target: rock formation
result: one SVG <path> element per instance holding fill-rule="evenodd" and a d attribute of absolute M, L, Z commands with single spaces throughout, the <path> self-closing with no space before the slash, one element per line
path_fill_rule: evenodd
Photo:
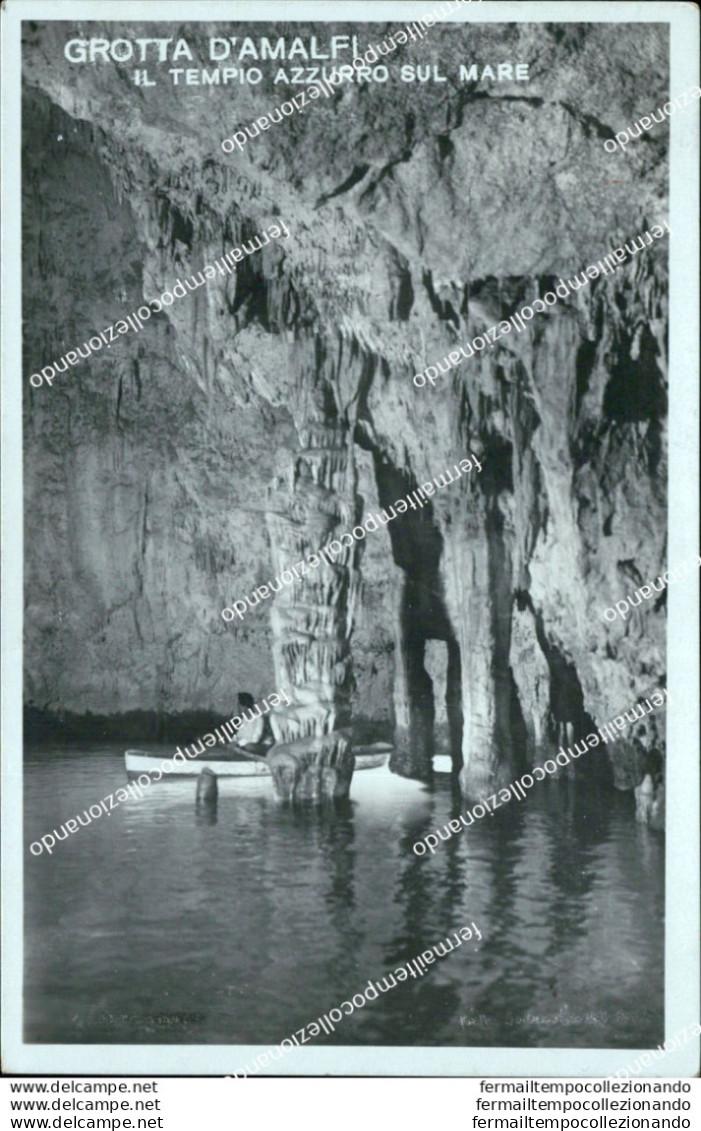
<path fill-rule="evenodd" d="M 26 389 L 27 491 L 27 699 L 49 713 L 229 712 L 234 686 L 288 687 L 294 703 L 280 719 L 285 741 L 274 771 L 279 789 L 312 793 L 328 761 L 338 790 L 351 765 L 342 731 L 357 716 L 396 727 L 395 771 L 429 778 L 436 715 L 441 713 L 464 791 L 474 797 L 557 747 L 568 726 L 575 737 L 632 705 L 643 692 L 664 682 L 664 600 L 609 625 L 602 612 L 631 587 L 664 569 L 666 516 L 666 246 L 662 241 L 428 387 L 416 389 L 411 376 L 624 241 L 665 219 L 667 126 L 661 125 L 621 157 L 605 152 L 602 141 L 666 99 L 667 41 L 662 26 L 627 25 L 614 38 L 603 25 L 438 27 L 405 57 L 439 66 L 447 81 L 408 86 L 393 63 L 389 83 L 344 87 L 226 156 L 219 145 L 234 127 L 277 105 L 290 91 L 267 76 L 254 88 L 174 87 L 162 72 L 154 91 L 135 86 L 127 66 L 70 66 L 62 56 L 67 24 L 27 25 L 25 203 L 26 375 L 281 216 L 292 238 L 246 259 L 228 281 L 216 280 L 45 389 Z M 437 494 L 423 511 L 403 515 L 336 564 L 298 581 L 240 622 L 224 626 L 220 609 L 350 528 L 371 505 L 385 507 L 473 450 L 485 470 Z M 458 82 L 466 37 L 474 59 L 508 55 L 530 64 L 530 83 Z M 639 787 L 645 774 L 642 751 L 623 740 L 609 750 L 618 788 Z M 231 29 L 193 24 L 181 32 L 201 60 L 207 39 Z M 663 749 L 664 717 L 649 717 L 642 750 Z M 426 652 L 438 642 L 445 658 L 440 678 L 427 672 Z M 369 43 L 390 29 L 353 27 Z M 133 29 L 109 24 L 109 39 L 133 36 Z"/>
<path fill-rule="evenodd" d="M 267 757 L 271 771 L 276 794 L 280 800 L 287 802 L 310 802 L 343 801 L 348 797 L 354 768 L 355 760 L 348 737 L 337 730 L 329 734 L 304 738 L 293 741 L 280 743 L 273 747 Z"/>

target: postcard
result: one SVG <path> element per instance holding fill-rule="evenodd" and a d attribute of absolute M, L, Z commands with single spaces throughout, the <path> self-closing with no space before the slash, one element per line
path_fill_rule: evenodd
<path fill-rule="evenodd" d="M 698 466 L 698 9 L 689 4 L 422 2 L 9 2 L 3 11 L 3 1068 L 10 1073 L 265 1076 L 685 1076 L 699 1065 Z"/>

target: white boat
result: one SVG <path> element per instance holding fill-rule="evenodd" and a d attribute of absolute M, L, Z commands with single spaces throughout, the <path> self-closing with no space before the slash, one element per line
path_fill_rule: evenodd
<path fill-rule="evenodd" d="M 218 777 L 239 777 L 270 776 L 270 768 L 263 757 L 247 756 L 229 747 L 225 751 L 206 753 L 195 758 L 175 761 L 162 754 L 135 749 L 125 751 L 125 764 L 129 779 L 134 779 L 145 773 L 150 775 L 160 768 L 163 772 L 163 780 L 197 777 L 206 766 Z M 354 747 L 356 771 L 378 768 L 386 764 L 393 749 L 392 745 L 384 742 L 378 742 L 373 744 Z"/>

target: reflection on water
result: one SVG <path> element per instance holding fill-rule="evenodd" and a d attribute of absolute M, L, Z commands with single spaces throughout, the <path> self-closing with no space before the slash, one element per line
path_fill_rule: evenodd
<path fill-rule="evenodd" d="M 545 783 L 522 803 L 512 803 L 441 845 L 433 857 L 417 858 L 410 849 L 415 840 L 457 814 L 461 806 L 446 776 L 433 791 L 380 770 L 355 773 L 350 804 L 332 813 L 305 814 L 277 806 L 267 779 L 221 783 L 217 807 L 195 805 L 195 781 L 154 786 L 55 846 L 52 856 L 26 857 L 26 1040 L 46 1042 L 274 1044 L 463 925 L 475 922 L 483 934 L 432 965 L 423 979 L 409 980 L 339 1024 L 334 1036 L 317 1038 L 318 1043 L 539 1047 L 652 1047 L 663 1038 L 663 839 L 634 822 L 630 798 L 564 782 Z M 124 784 L 123 751 L 108 746 L 99 750 L 33 752 L 26 763 L 26 845 Z"/>

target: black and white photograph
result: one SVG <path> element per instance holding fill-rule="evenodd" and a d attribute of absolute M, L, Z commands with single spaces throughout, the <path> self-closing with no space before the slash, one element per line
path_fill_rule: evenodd
<path fill-rule="evenodd" d="M 3 106 L 6 147 L 4 397 L 4 724 L 6 928 L 5 1058 L 12 1072 L 378 1076 L 693 1076 L 699 1051 L 698 534 L 698 230 L 689 165 L 699 159 L 698 6 L 689 4 L 487 3 L 30 3 L 17 4 Z"/>

